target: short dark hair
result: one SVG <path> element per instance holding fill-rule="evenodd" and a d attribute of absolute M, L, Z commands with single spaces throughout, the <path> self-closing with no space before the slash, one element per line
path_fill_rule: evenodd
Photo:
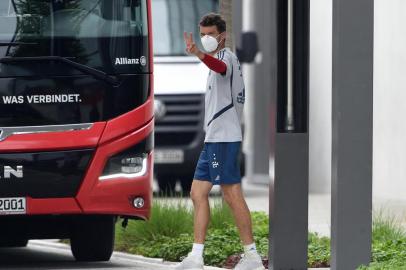
<path fill-rule="evenodd" d="M 216 26 L 219 33 L 222 33 L 226 31 L 226 23 L 225 21 L 220 14 L 212 13 L 210 13 L 206 15 L 201 18 L 199 25 L 204 27 L 211 26 Z"/>

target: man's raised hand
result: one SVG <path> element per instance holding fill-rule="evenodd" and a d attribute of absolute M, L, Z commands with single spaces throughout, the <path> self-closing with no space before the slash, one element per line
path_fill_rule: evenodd
<path fill-rule="evenodd" d="M 193 54 L 194 55 L 199 56 L 200 51 L 197 47 L 195 43 L 193 38 L 193 34 L 191 33 L 190 32 L 189 36 L 187 32 L 184 32 L 184 39 L 186 48 L 186 52 L 189 54 Z"/>

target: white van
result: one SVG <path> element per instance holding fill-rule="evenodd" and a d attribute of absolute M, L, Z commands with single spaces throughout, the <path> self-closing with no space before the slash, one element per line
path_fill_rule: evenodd
<path fill-rule="evenodd" d="M 198 24 L 202 16 L 210 12 L 217 12 L 219 8 L 219 0 L 152 0 L 154 49 L 155 99 L 155 174 L 161 192 L 170 193 L 174 191 L 176 181 L 180 181 L 183 190 L 186 195 L 190 189 L 195 167 L 204 142 L 203 122 L 204 118 L 204 93 L 208 72 L 208 68 L 195 57 L 186 55 L 183 35 L 184 31 L 193 32 L 196 42 L 200 40 Z"/>

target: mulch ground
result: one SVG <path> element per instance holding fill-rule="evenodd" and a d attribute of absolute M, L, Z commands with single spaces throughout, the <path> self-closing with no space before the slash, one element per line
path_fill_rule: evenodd
<path fill-rule="evenodd" d="M 228 257 L 224 265 L 223 264 L 223 268 L 230 269 L 232 269 L 237 265 L 241 258 L 241 255 L 239 254 L 235 255 L 232 255 Z M 326 263 L 317 263 L 314 265 L 312 265 L 312 268 L 326 268 L 330 267 L 330 265 Z M 268 269 L 268 265 L 269 261 L 267 257 L 262 257 L 262 261 L 265 268 Z"/>

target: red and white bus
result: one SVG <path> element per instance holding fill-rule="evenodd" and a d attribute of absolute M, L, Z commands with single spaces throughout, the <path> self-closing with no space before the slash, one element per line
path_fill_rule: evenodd
<path fill-rule="evenodd" d="M 148 219 L 150 212 L 152 192 L 153 160 L 153 62 L 150 0 L 1 0 L 0 5 L 0 246 L 25 246 L 29 239 L 70 238 L 74 257 L 81 261 L 101 261 L 110 259 L 114 243 L 114 227 L 117 217 L 141 219 Z"/>

